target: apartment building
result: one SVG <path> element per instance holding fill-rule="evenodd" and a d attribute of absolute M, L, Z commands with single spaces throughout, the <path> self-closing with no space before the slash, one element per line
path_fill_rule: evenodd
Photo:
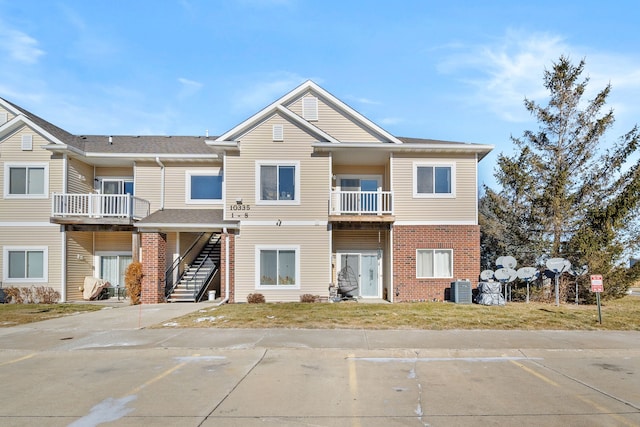
<path fill-rule="evenodd" d="M 120 136 L 74 135 L 0 97 L 0 185 L 4 191 L 0 203 L 0 277 L 4 286 L 49 286 L 59 291 L 64 301 L 81 301 L 85 276 L 108 280 L 114 288 L 124 287 L 124 270 L 133 259 L 143 264 L 143 303 L 201 299 L 213 290 L 222 301 L 244 302 L 250 293 L 262 293 L 268 302 L 297 301 L 306 293 L 328 300 L 335 292 L 355 298 L 397 301 L 444 300 L 451 282 L 460 278 L 476 282 L 480 271 L 479 228 L 477 218 L 477 165 L 493 146 L 394 136 L 313 82 L 307 81 L 221 136 Z"/>

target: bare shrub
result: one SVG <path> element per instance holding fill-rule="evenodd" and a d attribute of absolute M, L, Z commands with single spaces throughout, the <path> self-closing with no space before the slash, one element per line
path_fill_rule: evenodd
<path fill-rule="evenodd" d="M 142 272 L 142 264 L 139 262 L 133 262 L 126 268 L 125 279 L 125 284 L 130 300 L 131 305 L 136 305 L 140 304 L 140 300 L 141 294 L 143 273 Z"/>
<path fill-rule="evenodd" d="M 51 287 L 37 286 L 33 286 L 29 287 L 12 287 L 4 288 L 5 300 L 7 303 L 22 304 L 53 304 L 59 302 L 60 298 L 60 294 Z"/>
<path fill-rule="evenodd" d="M 260 293 L 252 293 L 247 296 L 247 302 L 251 304 L 255 304 L 264 303 L 266 302 L 264 295 Z"/>
<path fill-rule="evenodd" d="M 59 302 L 60 298 L 60 293 L 56 291 L 50 287 L 37 287 L 33 290 L 35 290 L 35 296 L 36 302 L 44 304 L 53 304 Z"/>
<path fill-rule="evenodd" d="M 313 303 L 319 301 L 319 296 L 310 294 L 304 294 L 300 296 L 300 302 L 305 303 Z"/>

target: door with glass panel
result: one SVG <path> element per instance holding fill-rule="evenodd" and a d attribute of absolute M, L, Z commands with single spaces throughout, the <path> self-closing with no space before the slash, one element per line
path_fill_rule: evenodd
<path fill-rule="evenodd" d="M 131 254 L 109 254 L 100 256 L 100 278 L 110 283 L 112 287 L 125 287 L 125 273 L 127 268 L 132 261 L 132 258 Z"/>
<path fill-rule="evenodd" d="M 367 298 L 380 298 L 380 261 L 377 252 L 340 252 L 338 258 L 338 284 L 342 293 L 352 296 Z"/>
<path fill-rule="evenodd" d="M 110 216 L 124 216 L 131 213 L 129 209 L 132 207 L 128 205 L 130 199 L 122 197 L 108 197 L 109 195 L 113 195 L 117 196 L 126 194 L 133 195 L 133 181 L 124 179 L 102 179 L 100 185 L 101 194 L 106 195 L 102 200 L 102 214 Z"/>
<path fill-rule="evenodd" d="M 377 214 L 379 203 L 378 199 L 379 195 L 378 193 L 381 188 L 381 177 L 377 176 L 341 176 L 339 182 L 341 194 L 340 205 L 341 212 L 346 213 Z"/>

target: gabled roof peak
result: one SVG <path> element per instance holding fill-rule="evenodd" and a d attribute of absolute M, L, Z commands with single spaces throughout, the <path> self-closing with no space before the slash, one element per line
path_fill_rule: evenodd
<path fill-rule="evenodd" d="M 344 113 L 356 121 L 362 126 L 381 136 L 391 142 L 399 144 L 403 142 L 346 104 L 310 79 L 305 81 L 291 91 L 281 97 L 249 118 L 216 139 L 216 141 L 228 141 L 237 138 L 256 124 L 278 110 L 278 107 L 285 107 L 309 91 L 313 92 L 320 97 L 328 101 Z M 315 126 L 308 124 L 312 127 L 317 131 Z"/>

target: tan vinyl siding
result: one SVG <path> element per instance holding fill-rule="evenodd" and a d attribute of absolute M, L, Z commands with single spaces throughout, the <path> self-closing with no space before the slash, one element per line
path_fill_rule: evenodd
<path fill-rule="evenodd" d="M 115 177 L 120 178 L 129 177 L 133 177 L 133 168 L 129 167 L 96 167 L 95 172 L 96 177 Z"/>
<path fill-rule="evenodd" d="M 178 164 L 165 162 L 165 208 L 170 209 L 177 209 L 192 208 L 196 209 L 220 207 L 223 202 L 202 204 L 195 203 L 186 203 L 186 187 L 187 171 L 193 172 L 214 173 L 220 172 L 222 168 L 221 162 L 212 163 Z M 158 187 L 161 184 L 157 183 Z"/>
<path fill-rule="evenodd" d="M 67 232 L 67 272 L 66 276 L 67 284 L 67 301 L 78 301 L 83 299 L 83 292 L 79 289 L 83 286 L 85 276 L 94 277 L 93 237 L 93 233 L 89 232 Z"/>
<path fill-rule="evenodd" d="M 445 157 L 410 157 L 398 154 L 393 157 L 393 195 L 394 213 L 397 221 L 456 223 L 463 222 L 473 224 L 477 223 L 476 208 L 477 201 L 476 170 L 476 157 L 455 156 Z M 420 162 L 429 163 L 430 161 L 441 163 L 455 163 L 455 198 L 413 198 L 413 168 L 414 162 Z"/>
<path fill-rule="evenodd" d="M 0 114 L 6 113 L 7 115 L 7 122 L 13 119 L 16 115 L 10 111 L 0 106 Z M 5 123 L 0 123 L 0 125 L 4 124 Z"/>
<path fill-rule="evenodd" d="M 39 221 L 49 222 L 51 210 L 51 204 L 50 193 L 55 192 L 62 192 L 63 158 L 59 155 L 54 155 L 39 147 L 46 145 L 48 141 L 29 128 L 25 126 L 18 131 L 2 141 L 2 154 L 0 158 L 0 190 L 3 196 L 0 206 L 0 222 L 13 221 Z M 4 180 L 6 163 L 48 163 L 48 186 L 45 190 L 47 197 L 35 199 L 19 198 L 4 198 L 5 184 Z M 27 134 L 32 135 L 33 151 L 23 151 L 21 147 L 22 135 Z"/>
<path fill-rule="evenodd" d="M 95 252 L 132 252 L 132 232 L 95 232 Z"/>
<path fill-rule="evenodd" d="M 160 166 L 155 163 L 147 162 L 137 162 L 135 166 L 135 175 L 134 190 L 135 196 L 140 197 L 150 202 L 150 211 L 151 213 L 158 210 L 161 206 L 161 177 L 162 175 Z"/>
<path fill-rule="evenodd" d="M 333 165 L 333 174 L 336 175 L 379 175 L 384 176 L 385 172 L 385 166 L 374 166 L 352 165 Z"/>
<path fill-rule="evenodd" d="M 62 266 L 61 253 L 61 234 L 59 230 L 59 226 L 51 225 L 53 226 L 31 227 L 0 227 L 0 232 L 2 236 L 0 251 L 0 278 L 3 282 L 3 287 L 14 286 L 46 286 L 51 287 L 62 294 L 61 283 L 61 270 Z M 25 247 L 47 247 L 48 256 L 47 263 L 47 282 L 21 283 L 11 283 L 4 279 L 5 274 L 4 270 L 4 250 L 6 246 Z"/>
<path fill-rule="evenodd" d="M 69 159 L 68 162 L 67 185 L 67 192 L 74 194 L 85 194 L 93 192 L 94 185 L 93 166 L 87 164 L 75 159 Z"/>
<path fill-rule="evenodd" d="M 241 142 L 241 156 L 228 156 L 226 162 L 226 219 L 237 219 L 238 214 L 243 216 L 239 219 L 253 220 L 326 220 L 328 209 L 330 178 L 330 159 L 326 156 L 312 155 L 311 143 L 316 139 L 276 114 L 243 136 Z M 287 203 L 268 205 L 256 203 L 256 173 L 256 161 L 291 162 L 299 161 L 300 187 L 298 191 L 300 198 L 300 204 L 291 204 Z M 272 142 L 272 124 L 282 124 L 284 128 L 284 142 Z M 243 199 L 243 205 L 248 205 L 250 209 L 243 211 L 231 210 L 231 206 L 239 198 Z"/>
<path fill-rule="evenodd" d="M 333 232 L 333 252 L 355 250 L 373 250 L 382 249 L 384 246 L 384 241 L 385 231 L 380 231 L 380 243 L 378 243 L 379 230 L 337 230 Z"/>
<path fill-rule="evenodd" d="M 330 280 L 329 259 L 329 236 L 325 226 L 295 226 L 287 227 L 265 226 L 249 226 L 243 228 L 240 236 L 235 239 L 235 258 L 238 263 L 235 268 L 235 302 L 246 302 L 247 295 L 251 293 L 263 293 L 267 302 L 286 301 L 299 301 L 300 295 L 309 294 L 327 296 Z M 256 268 L 259 268 L 259 261 L 256 261 L 256 245 L 299 246 L 300 266 L 299 264 L 300 289 L 256 289 Z"/>
<path fill-rule="evenodd" d="M 338 140 L 344 142 L 383 142 L 381 138 L 360 125 L 354 120 L 341 112 L 333 105 L 323 98 L 318 97 L 318 120 L 311 123 Z M 286 107 L 292 111 L 302 117 L 302 98 L 309 95 L 305 94 L 304 96 L 297 99 Z M 311 95 L 316 96 L 315 94 L 311 93 Z"/>

